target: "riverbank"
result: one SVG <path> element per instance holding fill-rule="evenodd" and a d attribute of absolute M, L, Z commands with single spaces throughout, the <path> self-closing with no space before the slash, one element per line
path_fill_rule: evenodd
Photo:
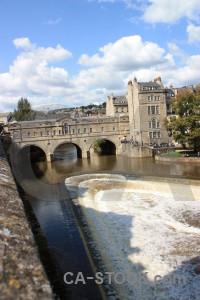
<path fill-rule="evenodd" d="M 168 157 L 160 156 L 156 155 L 155 158 L 156 161 L 164 162 L 179 163 L 191 163 L 200 164 L 200 157 Z"/>
<path fill-rule="evenodd" d="M 48 300 L 53 299 L 53 294 L 48 280 L 40 260 L 36 244 L 25 213 L 23 204 L 16 187 L 1 141 L 0 142 L 0 209 L 1 213 L 0 220 L 0 278 L 1 300 L 15 299 L 26 300 L 41 299 Z"/>

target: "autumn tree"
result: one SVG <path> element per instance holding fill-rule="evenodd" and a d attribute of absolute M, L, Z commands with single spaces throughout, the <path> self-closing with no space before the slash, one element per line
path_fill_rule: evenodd
<path fill-rule="evenodd" d="M 185 94 L 177 96 L 175 100 L 173 105 L 177 115 L 165 120 L 165 125 L 169 133 L 169 135 L 173 137 L 173 139 L 183 145 L 184 148 L 187 145 L 194 149 L 195 152 L 200 149 L 200 93 L 195 94 L 193 93 L 185 93 Z"/>
<path fill-rule="evenodd" d="M 14 110 L 13 116 L 16 121 L 30 121 L 35 119 L 35 112 L 32 110 L 30 102 L 25 98 L 21 98 L 18 102 L 17 109 Z"/>

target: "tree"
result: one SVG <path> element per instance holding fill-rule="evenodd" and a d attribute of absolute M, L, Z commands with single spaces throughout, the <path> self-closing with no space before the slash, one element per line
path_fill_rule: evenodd
<path fill-rule="evenodd" d="M 194 149 L 195 152 L 200 149 L 200 93 L 194 94 L 189 93 L 185 93 L 185 94 L 177 96 L 174 103 L 174 108 L 178 116 L 171 117 L 170 120 L 166 119 L 165 121 L 165 125 L 169 133 L 169 136 L 172 136 L 175 141 L 177 141 L 185 147 L 187 144 Z"/>
<path fill-rule="evenodd" d="M 14 110 L 13 117 L 14 117 L 16 121 L 30 121 L 35 119 L 35 112 L 32 110 L 30 102 L 25 98 L 21 98 L 18 102 L 17 109 Z"/>

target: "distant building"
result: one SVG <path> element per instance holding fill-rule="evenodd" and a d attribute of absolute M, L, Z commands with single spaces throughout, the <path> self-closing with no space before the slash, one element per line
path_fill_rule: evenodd
<path fill-rule="evenodd" d="M 10 112 L 6 112 L 4 113 L 0 113 L 0 124 L 7 124 L 9 121 L 10 123 L 10 121 L 12 117 L 12 113 Z"/>

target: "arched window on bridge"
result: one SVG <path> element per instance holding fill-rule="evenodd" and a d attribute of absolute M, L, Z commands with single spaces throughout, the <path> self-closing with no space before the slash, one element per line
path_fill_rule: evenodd
<path fill-rule="evenodd" d="M 64 134 L 68 134 L 69 130 L 68 124 L 64 124 L 63 130 Z"/>

